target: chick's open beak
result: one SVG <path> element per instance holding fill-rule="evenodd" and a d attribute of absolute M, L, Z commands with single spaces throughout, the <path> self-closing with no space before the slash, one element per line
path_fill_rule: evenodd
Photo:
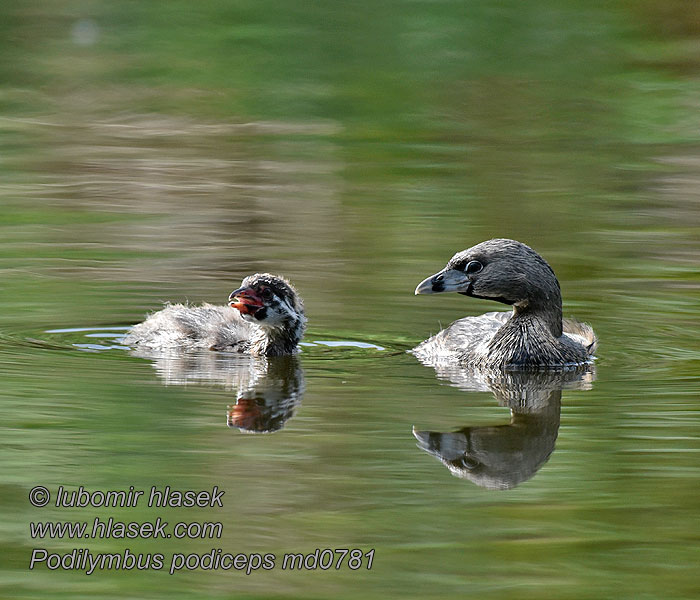
<path fill-rule="evenodd" d="M 464 272 L 449 268 L 447 268 L 427 278 L 418 285 L 415 290 L 415 295 L 424 294 L 429 294 L 445 292 L 466 292 L 470 284 L 469 280 Z"/>
<path fill-rule="evenodd" d="M 262 300 L 251 287 L 242 287 L 232 292 L 229 297 L 228 301 L 230 306 L 238 310 L 242 314 L 253 314 L 265 305 Z"/>

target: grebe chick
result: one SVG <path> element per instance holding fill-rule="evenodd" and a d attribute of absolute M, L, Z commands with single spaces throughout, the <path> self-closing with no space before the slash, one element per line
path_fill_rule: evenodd
<path fill-rule="evenodd" d="M 239 288 L 231 293 L 225 306 L 212 305 L 190 306 L 180 304 L 168 305 L 132 328 L 124 339 L 124 343 L 135 348 L 159 351 L 173 349 L 205 349 L 229 351 L 261 356 L 276 356 L 294 353 L 306 327 L 303 302 L 292 285 L 284 278 L 266 273 L 247 276 Z"/>

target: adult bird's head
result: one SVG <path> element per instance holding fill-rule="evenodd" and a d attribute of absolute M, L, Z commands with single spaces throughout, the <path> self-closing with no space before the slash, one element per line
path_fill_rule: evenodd
<path fill-rule="evenodd" d="M 421 282 L 415 289 L 415 294 L 430 294 L 446 292 L 455 292 L 472 297 L 492 300 L 514 306 L 516 312 L 530 310 L 561 310 L 561 296 L 558 282 L 554 273 L 549 265 L 539 254 L 523 243 L 508 239 L 492 239 L 455 254 L 448 262 L 445 268 Z"/>

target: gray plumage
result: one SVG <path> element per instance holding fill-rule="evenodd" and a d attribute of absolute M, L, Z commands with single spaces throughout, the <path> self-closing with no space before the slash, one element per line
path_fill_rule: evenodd
<path fill-rule="evenodd" d="M 275 356 L 294 353 L 306 327 L 303 302 L 291 284 L 281 277 L 264 273 L 252 275 L 244 279 L 240 288 L 231 294 L 228 306 L 205 304 L 198 306 L 189 306 L 181 304 L 168 305 L 132 328 L 124 339 L 124 343 L 136 349 L 162 350 L 171 349 L 205 349 L 228 351 L 261 356 Z"/>
<path fill-rule="evenodd" d="M 571 371 L 510 371 L 488 372 L 474 389 L 484 389 L 492 391 L 499 405 L 510 408 L 511 416 L 509 423 L 472 426 L 465 426 L 450 432 L 412 430 L 420 448 L 439 459 L 454 476 L 469 480 L 478 485 L 490 489 L 510 489 L 531 478 L 547 461 L 554 450 L 559 428 L 562 389 L 587 389 L 590 385 L 591 371 L 587 369 L 584 373 Z"/>
<path fill-rule="evenodd" d="M 523 243 L 507 239 L 492 239 L 454 255 L 442 271 L 424 280 L 416 289 L 416 295 L 453 291 L 477 298 L 490 299 L 514 306 L 512 313 L 492 312 L 480 316 L 460 319 L 411 350 L 423 363 L 432 364 L 447 361 L 480 368 L 563 368 L 586 364 L 592 359 L 597 341 L 592 329 L 586 324 L 562 319 L 562 302 L 559 284 L 551 267 L 539 254 Z"/>

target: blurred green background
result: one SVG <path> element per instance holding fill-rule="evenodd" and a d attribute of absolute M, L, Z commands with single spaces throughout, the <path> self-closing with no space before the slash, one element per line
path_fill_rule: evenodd
<path fill-rule="evenodd" d="M 0 27 L 0 363 L 2 367 L 2 596 L 9 598 L 534 598 L 693 598 L 697 594 L 698 364 L 700 197 L 700 4 L 691 0 L 382 1 L 378 2 L 183 1 L 3 1 Z M 447 431 L 474 424 L 507 424 L 508 414 L 489 393 L 466 393 L 446 384 L 404 351 L 459 316 L 500 308 L 460 296 L 413 297 L 414 286 L 456 252 L 490 237 L 514 237 L 534 247 L 551 263 L 562 285 L 565 313 L 592 323 L 601 341 L 593 390 L 564 392 L 557 449 L 537 475 L 511 491 L 491 491 L 457 478 L 416 447 L 410 427 Z M 166 300 L 222 303 L 245 275 L 262 270 L 286 274 L 304 295 L 309 320 L 308 341 L 335 339 L 374 343 L 386 350 L 307 346 L 301 356 L 307 393 L 282 432 L 247 436 L 226 427 L 226 408 L 237 396 L 219 382 L 169 386 L 149 362 L 75 332 L 49 333 L 55 329 L 130 326 Z M 372 571 L 163 572 L 103 571 L 92 574 L 26 568 L 34 549 L 150 552 L 311 552 L 318 548 L 376 548 Z M 227 489 L 223 509 L 35 509 L 26 500 L 33 485 L 120 489 L 170 485 L 177 489 Z M 221 541 L 31 540 L 30 520 L 92 520 L 97 514 L 124 520 L 221 520 Z"/>

